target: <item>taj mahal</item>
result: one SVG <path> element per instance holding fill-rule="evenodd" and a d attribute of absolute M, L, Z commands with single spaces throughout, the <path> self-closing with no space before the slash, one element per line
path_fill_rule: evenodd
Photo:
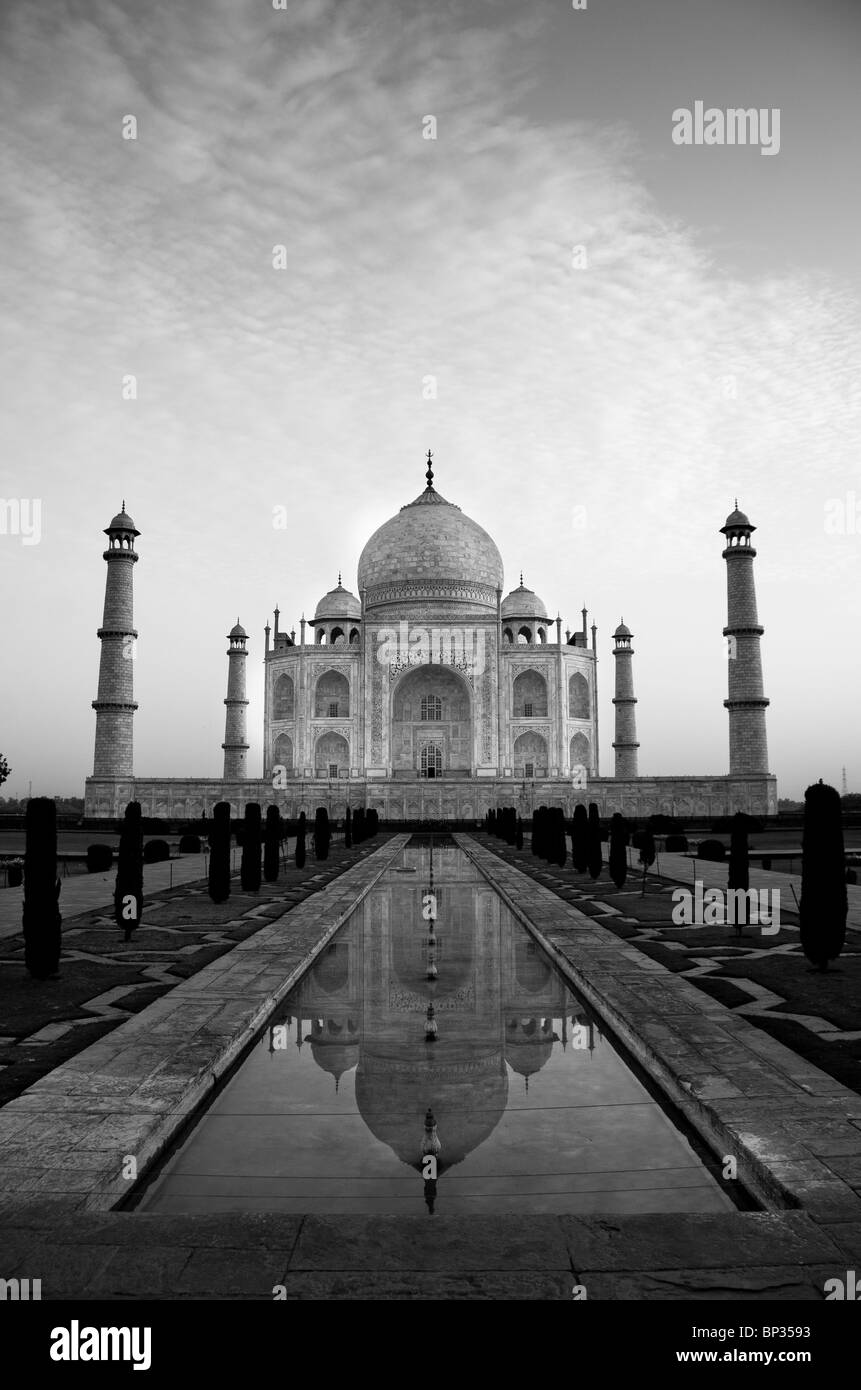
<path fill-rule="evenodd" d="M 222 776 L 189 779 L 136 774 L 134 767 L 133 582 L 139 532 L 124 506 L 105 529 L 107 576 L 102 626 L 93 775 L 86 780 L 85 818 L 120 818 L 128 801 L 138 800 L 146 816 L 197 819 L 225 800 L 239 816 L 247 803 L 277 804 L 288 818 L 324 805 L 334 818 L 362 804 L 389 821 L 477 821 L 492 807 L 515 804 L 528 817 L 536 805 L 562 806 L 569 815 L 578 801 L 597 803 L 600 814 L 716 816 L 743 810 L 756 815 L 777 814 L 777 782 L 768 769 L 764 698 L 751 538 L 754 527 L 737 505 L 722 527 L 727 575 L 729 769 L 715 775 L 639 776 L 633 633 L 622 621 L 613 632 L 614 776 L 599 776 L 598 632 L 583 608 L 579 628 L 567 628 L 522 581 L 505 595 L 502 557 L 489 533 L 436 490 L 429 451 L 424 490 L 377 529 L 360 552 L 356 594 L 340 582 L 321 598 L 311 621 L 284 631 L 279 609 L 264 629 L 263 765 L 258 776 L 248 768 L 246 672 L 249 636 L 238 621 L 229 631 Z"/>

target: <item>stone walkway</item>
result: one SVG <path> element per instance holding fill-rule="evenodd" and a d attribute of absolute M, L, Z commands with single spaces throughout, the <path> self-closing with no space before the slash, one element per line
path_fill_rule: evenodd
<path fill-rule="evenodd" d="M 825 1282 L 861 1265 L 861 1099 L 826 1076 L 468 836 L 457 839 L 586 1001 L 659 1082 L 717 1153 L 737 1158 L 739 1178 L 767 1207 L 760 1212 L 613 1217 L 300 1217 L 250 1213 L 183 1217 L 109 1209 L 131 1189 L 122 1164 L 130 1155 L 142 1173 L 200 1102 L 406 841 L 398 836 L 278 921 L 272 922 L 0 1110 L 0 1277 L 42 1278 L 44 1298 L 287 1299 L 527 1299 L 572 1301 L 575 1284 L 591 1299 L 822 1300 Z"/>
<path fill-rule="evenodd" d="M 77 874 L 61 879 L 60 910 L 64 923 L 94 909 L 112 906 L 116 872 L 116 866 L 103 873 Z M 208 856 L 202 853 L 182 855 L 179 859 L 144 866 L 144 893 L 146 899 L 171 887 L 205 878 L 207 870 Z M 0 890 L 0 939 L 21 934 L 22 926 L 23 886 Z"/>

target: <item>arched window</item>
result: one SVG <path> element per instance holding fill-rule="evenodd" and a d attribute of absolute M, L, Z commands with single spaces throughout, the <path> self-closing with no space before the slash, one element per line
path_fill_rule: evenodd
<path fill-rule="evenodd" d="M 503 638 L 505 645 L 514 645 L 514 637 L 513 630 L 509 628 L 504 629 Z"/>
<path fill-rule="evenodd" d="M 330 639 L 330 645 L 345 645 L 345 632 L 340 627 L 336 627 L 331 630 Z"/>
<path fill-rule="evenodd" d="M 344 718 L 350 715 L 349 683 L 344 675 L 335 671 L 327 671 L 319 677 L 315 688 L 314 715 L 318 718 Z"/>
<path fill-rule="evenodd" d="M 546 717 L 548 710 L 547 684 L 544 678 L 538 671 L 524 671 L 513 681 L 513 711 L 516 718 Z"/>
<path fill-rule="evenodd" d="M 575 672 L 569 679 L 569 717 L 576 719 L 589 719 L 591 715 L 589 684 L 585 676 L 579 672 Z"/>
<path fill-rule="evenodd" d="M 360 635 L 358 629 L 354 628 L 350 631 L 349 643 L 351 646 L 355 645 L 359 645 L 360 639 Z"/>
<path fill-rule="evenodd" d="M 283 672 L 277 679 L 274 687 L 273 710 L 273 718 L 277 720 L 294 718 L 294 684 L 291 676 Z"/>
<path fill-rule="evenodd" d="M 578 767 L 582 767 L 589 771 L 591 767 L 591 748 L 589 739 L 583 733 L 576 733 L 570 741 L 569 755 L 570 759 L 570 766 L 572 770 Z"/>
<path fill-rule="evenodd" d="M 543 627 L 538 627 L 538 637 L 539 643 L 545 644 L 547 640 L 546 631 Z"/>
<path fill-rule="evenodd" d="M 518 633 L 518 642 L 522 640 L 527 644 L 531 644 L 532 640 L 532 633 L 530 627 L 522 626 Z"/>
<path fill-rule="evenodd" d="M 548 766 L 547 746 L 546 740 L 536 732 L 529 732 L 520 735 L 515 742 L 513 751 L 515 776 L 530 777 L 546 775 Z"/>
<path fill-rule="evenodd" d="M 293 768 L 293 743 L 288 734 L 280 734 L 274 743 L 272 758 L 273 767 L 283 766 L 287 772 L 291 772 Z"/>
<path fill-rule="evenodd" d="M 326 641 L 326 636 L 325 629 L 322 628 L 318 628 L 316 634 L 316 645 L 325 645 Z"/>
<path fill-rule="evenodd" d="M 348 775 L 349 769 L 349 746 L 345 737 L 334 733 L 327 733 L 318 738 L 315 748 L 315 769 L 318 774 L 332 778 Z"/>
<path fill-rule="evenodd" d="M 426 777 L 431 778 L 442 776 L 442 753 L 440 748 L 432 743 L 423 747 L 421 753 L 421 774 Z"/>
<path fill-rule="evenodd" d="M 442 702 L 439 696 L 431 695 L 422 697 L 421 702 L 421 721 L 438 721 L 442 719 Z"/>

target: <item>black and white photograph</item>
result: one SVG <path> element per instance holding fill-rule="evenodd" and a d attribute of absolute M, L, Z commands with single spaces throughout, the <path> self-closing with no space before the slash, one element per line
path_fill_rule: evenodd
<path fill-rule="evenodd" d="M 4 437 L 0 493 L 0 1321 L 26 1367 L 62 1379 L 103 1363 L 168 1379 L 177 1342 L 209 1328 L 198 1371 L 218 1370 L 235 1334 L 265 1354 L 302 1334 L 282 1303 L 567 1303 L 557 1327 L 608 1369 L 654 1371 L 689 1363 L 823 1366 L 854 1315 L 811 1306 L 861 1301 L 861 256 L 861 3 L 851 0 L 13 0 L 0 4 L 0 391 Z M 410 1368 L 420 1378 L 447 1374 L 431 1339 Z"/>

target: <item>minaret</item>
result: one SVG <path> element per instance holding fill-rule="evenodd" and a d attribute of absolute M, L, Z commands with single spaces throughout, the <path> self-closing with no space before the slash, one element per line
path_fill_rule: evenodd
<path fill-rule="evenodd" d="M 633 635 L 623 620 L 614 632 L 615 684 L 615 696 L 612 702 L 615 707 L 615 775 L 617 779 L 636 778 L 638 774 L 638 743 L 636 733 L 636 721 L 632 663 L 633 654 L 632 639 Z"/>
<path fill-rule="evenodd" d="M 137 706 L 133 697 L 133 679 L 136 632 L 133 627 L 133 567 L 139 558 L 134 549 L 134 540 L 139 534 L 123 502 L 122 511 L 114 517 L 105 533 L 109 539 L 109 547 L 102 555 L 108 565 L 102 626 L 98 631 L 101 644 L 98 697 L 92 704 L 97 713 L 95 741 L 94 777 L 133 777 L 133 717 Z"/>
<path fill-rule="evenodd" d="M 246 764 L 248 747 L 246 721 L 246 711 L 248 703 L 246 696 L 246 648 L 247 634 L 237 619 L 237 623 L 228 635 L 229 647 L 227 652 L 229 663 L 228 688 L 225 700 L 226 711 L 223 778 L 225 782 L 244 780 L 246 776 Z"/>
<path fill-rule="evenodd" d="M 750 540 L 754 527 L 745 514 L 738 510 L 737 505 L 720 530 L 727 537 L 723 557 L 727 563 L 728 620 L 723 632 L 729 639 L 728 682 L 728 698 L 724 703 L 729 712 L 730 774 L 768 773 L 768 760 L 765 715 L 769 700 L 763 696 L 760 641 L 764 628 L 758 623 L 753 567 L 756 552 Z"/>

